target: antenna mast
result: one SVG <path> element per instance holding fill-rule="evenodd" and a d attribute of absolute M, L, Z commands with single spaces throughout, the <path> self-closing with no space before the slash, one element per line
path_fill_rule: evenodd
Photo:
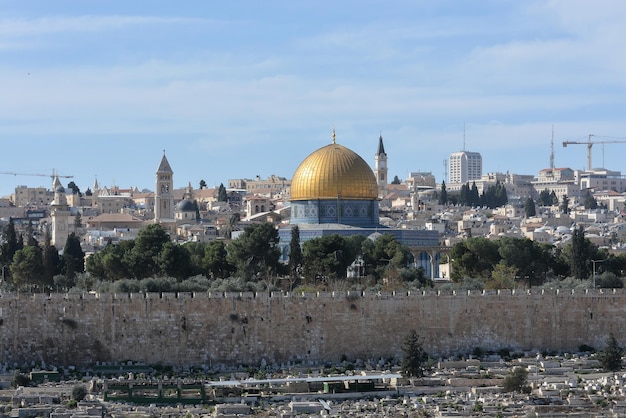
<path fill-rule="evenodd" d="M 465 123 L 464 121 L 464 125 L 463 140 L 463 149 L 461 150 L 465 151 L 466 149 L 466 128 Z"/>
<path fill-rule="evenodd" d="M 550 164 L 550 169 L 553 170 L 554 170 L 554 126 L 552 126 L 552 132 L 551 145 Z"/>

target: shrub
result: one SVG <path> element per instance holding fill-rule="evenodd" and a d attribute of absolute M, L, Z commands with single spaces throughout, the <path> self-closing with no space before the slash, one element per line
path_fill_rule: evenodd
<path fill-rule="evenodd" d="M 596 277 L 596 287 L 601 288 L 605 288 L 614 289 L 623 288 L 624 284 L 623 280 L 615 275 L 614 273 L 610 272 L 606 272 Z"/>
<path fill-rule="evenodd" d="M 11 386 L 15 388 L 16 388 L 20 386 L 26 387 L 31 385 L 31 380 L 28 375 L 20 373 L 19 371 L 16 371 L 13 376 L 12 380 L 11 381 Z"/>
<path fill-rule="evenodd" d="M 72 399 L 78 402 L 79 401 L 83 400 L 86 396 L 87 394 L 87 390 L 85 386 L 83 385 L 75 385 L 72 390 Z"/>

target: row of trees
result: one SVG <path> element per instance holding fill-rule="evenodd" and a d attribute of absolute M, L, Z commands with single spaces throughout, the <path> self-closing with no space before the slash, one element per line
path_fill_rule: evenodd
<path fill-rule="evenodd" d="M 470 186 L 469 182 L 461 186 L 460 193 L 452 195 L 448 194 L 445 181 L 442 181 L 438 204 L 458 204 L 473 207 L 483 206 L 491 209 L 508 204 L 508 198 L 506 188 L 498 180 L 495 185 L 490 186 L 481 193 L 479 193 L 475 181 Z"/>
<path fill-rule="evenodd" d="M 610 273 L 614 278 L 622 277 L 626 268 L 626 255 L 615 256 L 591 243 L 584 235 L 582 226 L 573 231 L 572 238 L 569 244 L 562 248 L 547 244 L 541 244 L 525 238 L 512 238 L 506 237 L 495 241 L 484 238 L 470 238 L 454 245 L 451 251 L 452 267 L 451 278 L 456 281 L 470 278 L 483 280 L 489 288 L 506 288 L 517 287 L 521 283 L 529 286 L 542 284 L 548 278 L 562 279 L 569 277 L 579 280 L 588 280 L 593 273 L 595 264 L 599 265 L 598 272 Z M 606 283 L 598 283 L 608 287 L 622 287 L 622 280 L 610 280 L 606 274 L 604 276 Z"/>
<path fill-rule="evenodd" d="M 85 261 L 86 270 L 94 281 L 114 282 L 125 279 L 141 280 L 158 277 L 171 277 L 180 282 L 191 277 L 203 276 L 211 280 L 236 278 L 245 283 L 264 283 L 276 286 L 280 279 L 288 279 L 290 289 L 300 284 L 322 287 L 344 281 L 349 266 L 359 258 L 359 277 L 368 277 L 370 286 L 381 283 L 382 279 L 399 287 L 409 282 L 419 287 L 429 285 L 422 269 L 411 268 L 413 256 L 408 248 L 396 241 L 392 235 L 382 234 L 374 241 L 360 235 L 349 236 L 331 235 L 309 240 L 301 246 L 298 225 L 292 227 L 288 264 L 282 263 L 278 232 L 269 222 L 247 226 L 238 238 L 228 242 L 218 240 L 206 243 L 193 242 L 180 245 L 172 242 L 166 231 L 157 223 L 142 229 L 136 239 L 108 245 Z M 573 233 L 570 243 L 563 248 L 537 242 L 524 238 L 504 238 L 495 241 L 484 238 L 470 238 L 454 245 L 450 253 L 452 279 L 457 282 L 479 280 L 483 288 L 510 288 L 541 285 L 547 280 L 571 277 L 577 280 L 586 280 L 594 273 L 604 273 L 597 284 L 604 287 L 623 287 L 621 278 L 626 270 L 626 256 L 615 256 L 597 247 L 585 238 L 583 228 L 579 227 Z M 4 242 L 0 248 L 3 276 L 16 287 L 46 287 L 71 288 L 75 283 L 76 274 L 82 272 L 84 256 L 77 236 L 70 234 L 61 257 L 51 243 L 47 232 L 42 247 L 29 231 L 25 240 L 17 236 L 12 220 L 5 229 Z"/>
<path fill-rule="evenodd" d="M 202 275 L 212 280 L 236 277 L 248 282 L 263 282 L 275 284 L 281 278 L 289 278 L 291 287 L 301 284 L 323 286 L 334 280 L 346 278 L 346 269 L 359 257 L 363 258 L 365 273 L 377 281 L 384 277 L 392 276 L 404 281 L 420 280 L 422 284 L 427 284 L 423 271 L 407 267 L 413 259 L 409 249 L 399 243 L 390 234 L 382 234 L 375 242 L 360 235 L 348 237 L 330 235 L 310 240 L 301 245 L 298 226 L 293 226 L 289 248 L 289 264 L 281 262 L 278 231 L 269 222 L 247 226 L 239 237 L 227 243 L 221 240 L 204 243 L 193 242 L 180 245 L 173 243 L 164 229 L 156 223 L 142 229 L 136 239 L 108 245 L 102 250 L 90 256 L 86 262 L 86 271 L 97 280 L 112 281 L 163 276 L 174 277 L 180 281 L 193 276 Z"/>

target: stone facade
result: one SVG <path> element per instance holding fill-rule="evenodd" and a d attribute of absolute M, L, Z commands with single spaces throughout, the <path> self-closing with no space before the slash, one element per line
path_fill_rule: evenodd
<path fill-rule="evenodd" d="M 43 361 L 48 364 L 86 366 L 101 362 L 135 361 L 151 364 L 189 365 L 258 364 L 263 360 L 272 363 L 338 361 L 344 356 L 349 360 L 400 357 L 403 338 L 410 329 L 416 329 L 424 339 L 425 349 L 435 357 L 470 353 L 476 346 L 488 351 L 506 348 L 518 351 L 575 351 L 582 343 L 601 349 L 609 333 L 613 333 L 621 344 L 625 342 L 626 332 L 621 325 L 626 319 L 626 292 L 620 290 L 603 292 L 577 292 L 565 291 L 545 293 L 510 292 L 448 294 L 426 293 L 383 294 L 379 293 L 267 294 L 240 293 L 230 294 L 70 294 L 0 295 L 0 357 L 4 363 Z"/>

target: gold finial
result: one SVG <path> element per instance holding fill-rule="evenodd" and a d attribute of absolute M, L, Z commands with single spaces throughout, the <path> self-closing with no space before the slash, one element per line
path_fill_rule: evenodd
<path fill-rule="evenodd" d="M 332 135 L 332 144 L 336 144 L 336 136 L 335 129 L 333 126 Z"/>

